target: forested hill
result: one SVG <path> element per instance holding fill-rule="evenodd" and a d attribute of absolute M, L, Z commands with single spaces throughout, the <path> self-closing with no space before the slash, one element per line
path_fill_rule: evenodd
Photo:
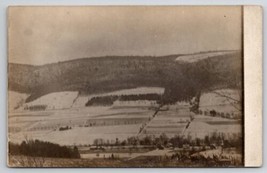
<path fill-rule="evenodd" d="M 158 57 L 142 56 L 112 56 L 92 58 L 85 58 L 39 66 L 35 66 L 9 63 L 8 71 L 9 75 L 8 78 L 9 90 L 31 94 L 27 101 L 33 100 L 41 96 L 51 92 L 66 91 L 78 91 L 82 94 L 100 93 L 143 86 L 164 87 L 166 96 L 176 95 L 175 99 L 186 99 L 196 94 L 200 90 L 217 87 L 241 87 L 240 81 L 242 72 L 241 59 L 241 52 L 236 51 L 230 54 L 228 53 L 210 57 L 203 58 L 197 61 L 192 62 L 178 61 L 176 59 L 179 55 L 164 56 Z"/>

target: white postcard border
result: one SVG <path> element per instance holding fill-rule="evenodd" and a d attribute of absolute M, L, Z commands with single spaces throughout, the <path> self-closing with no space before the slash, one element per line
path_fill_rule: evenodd
<path fill-rule="evenodd" d="M 262 143 L 262 91 L 262 55 L 263 51 L 262 46 L 262 10 L 261 6 L 243 6 L 243 26 L 244 30 L 243 34 L 244 48 L 244 140 L 245 144 L 244 157 L 244 161 L 245 167 L 257 167 L 262 166 L 262 150 L 263 152 Z"/>

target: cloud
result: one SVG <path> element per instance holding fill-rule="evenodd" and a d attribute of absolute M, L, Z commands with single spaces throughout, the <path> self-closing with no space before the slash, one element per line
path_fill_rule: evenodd
<path fill-rule="evenodd" d="M 43 64 L 74 59 L 79 58 L 112 55 L 164 55 L 214 50 L 218 50 L 241 49 L 242 23 L 241 7 L 182 7 L 169 6 L 163 7 L 147 7 L 143 6 L 135 7 L 102 7 L 13 7 L 9 8 L 9 62 L 28 64 Z"/>

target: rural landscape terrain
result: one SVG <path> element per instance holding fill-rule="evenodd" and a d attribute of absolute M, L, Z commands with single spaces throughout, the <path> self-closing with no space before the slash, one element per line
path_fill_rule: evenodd
<path fill-rule="evenodd" d="M 30 65 L 15 63 L 8 63 L 8 166 L 13 167 L 241 167 L 243 163 L 243 111 L 242 52 L 238 50 L 226 50 L 224 51 L 216 51 L 200 52 L 192 54 L 180 54 L 165 56 L 108 56 L 84 58 L 41 65 Z"/>

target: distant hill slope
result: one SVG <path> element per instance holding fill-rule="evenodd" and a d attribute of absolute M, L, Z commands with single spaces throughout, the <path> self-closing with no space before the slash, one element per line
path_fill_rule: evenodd
<path fill-rule="evenodd" d="M 224 56 L 227 55 L 234 54 L 237 52 L 235 51 L 216 51 L 212 52 L 203 52 L 195 54 L 190 54 L 178 56 L 176 59 L 176 61 L 181 61 L 188 62 L 190 63 L 195 62 L 206 59 L 210 57 Z"/>
<path fill-rule="evenodd" d="M 191 97 L 201 90 L 209 88 L 220 87 L 237 87 L 241 86 L 241 52 L 236 52 L 232 54 L 221 54 L 218 56 L 205 58 L 192 63 L 176 60 L 178 55 L 155 57 L 127 56 L 129 57 L 114 56 L 90 58 L 86 58 L 69 61 L 50 64 L 39 66 L 35 66 L 9 63 L 8 71 L 9 75 L 8 78 L 9 90 L 30 94 L 26 101 L 29 102 L 41 96 L 52 92 L 67 91 L 79 91 L 80 94 L 94 94 L 138 87 L 161 87 L 165 88 L 165 95 L 168 97 L 175 95 L 175 99 L 186 99 Z"/>

